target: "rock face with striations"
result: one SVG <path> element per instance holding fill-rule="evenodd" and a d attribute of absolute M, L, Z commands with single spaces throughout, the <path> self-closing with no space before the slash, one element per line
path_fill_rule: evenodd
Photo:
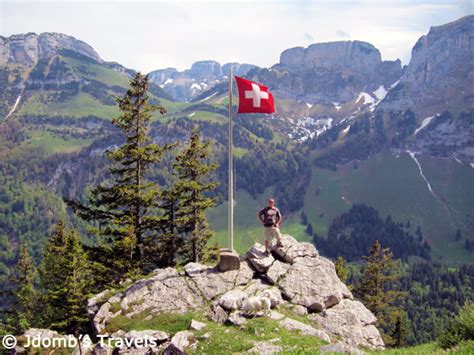
<path fill-rule="evenodd" d="M 97 334 L 109 334 L 108 325 L 115 317 L 122 316 L 132 318 L 145 310 L 151 319 L 154 314 L 166 312 L 181 313 L 201 311 L 207 314 L 209 319 L 221 324 L 226 323 L 240 326 L 246 322 L 245 303 L 247 299 L 256 296 L 268 297 L 272 309 L 271 314 L 260 314 L 278 321 L 281 327 L 292 330 L 296 329 L 309 336 L 315 336 L 339 347 L 354 349 L 361 347 L 373 349 L 382 349 L 384 344 L 375 324 L 376 320 L 373 314 L 359 302 L 354 300 L 352 294 L 336 275 L 334 264 L 329 260 L 321 256 L 312 244 L 299 242 L 289 235 L 282 235 L 284 248 L 272 247 L 272 255 L 265 255 L 263 246 L 257 243 L 241 258 L 241 269 L 219 273 L 218 268 L 195 263 L 186 264 L 182 273 L 170 268 L 155 270 L 150 278 L 137 281 L 122 292 L 115 294 L 109 290 L 89 299 L 88 310 Z M 300 322 L 274 310 L 282 307 L 294 311 L 294 314 L 306 315 L 313 325 Z M 169 347 L 177 346 L 170 343 Z"/>
<path fill-rule="evenodd" d="M 319 43 L 311 45 L 307 48 L 299 47 L 285 50 L 281 55 L 280 62 L 268 70 L 258 71 L 258 78 L 269 86 L 277 96 L 306 101 L 310 103 L 330 103 L 334 102 L 343 103 L 356 99 L 361 92 L 373 93 L 382 86 L 386 90 L 401 77 L 402 70 L 400 61 L 382 61 L 380 51 L 369 43 L 358 41 L 338 41 L 340 42 Z"/>
<path fill-rule="evenodd" d="M 7 37 L 0 36 L 0 66 L 12 63 L 28 66 L 35 66 L 41 58 L 50 58 L 61 49 L 70 50 L 90 58 L 98 62 L 102 62 L 102 60 L 93 48 L 84 42 L 76 39 L 74 37 L 59 33 L 41 33 L 40 35 L 33 33 L 14 35 Z"/>

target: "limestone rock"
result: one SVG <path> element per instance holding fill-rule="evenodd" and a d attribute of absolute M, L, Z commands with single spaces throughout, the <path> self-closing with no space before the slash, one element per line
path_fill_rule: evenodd
<path fill-rule="evenodd" d="M 140 331 L 132 331 L 128 332 L 123 335 L 123 338 L 130 339 L 153 339 L 159 344 L 169 339 L 169 335 L 165 332 L 157 330 L 144 330 Z"/>
<path fill-rule="evenodd" d="M 314 245 L 309 243 L 303 242 L 299 242 L 291 236 L 287 235 L 282 235 L 281 240 L 284 247 L 277 247 L 275 242 L 273 243 L 272 252 L 276 254 L 280 259 L 287 263 L 291 263 L 295 262 L 299 258 L 306 257 L 310 257 L 314 258 L 320 256 Z"/>
<path fill-rule="evenodd" d="M 233 325 L 239 326 L 245 323 L 246 319 L 245 314 L 244 315 L 241 311 L 237 310 L 238 311 L 233 311 L 229 316 L 227 322 Z"/>
<path fill-rule="evenodd" d="M 343 342 L 339 342 L 335 344 L 329 344 L 321 347 L 320 350 L 322 352 L 338 353 L 351 354 L 361 355 L 366 353 L 359 350 L 359 349 L 348 344 Z"/>
<path fill-rule="evenodd" d="M 356 347 L 362 346 L 374 349 L 383 349 L 384 344 L 379 332 L 375 326 L 376 318 L 361 302 L 348 299 L 344 299 L 340 303 L 333 307 L 324 311 L 323 313 L 310 315 L 310 318 L 325 330 L 333 335 L 340 336 Z"/>
<path fill-rule="evenodd" d="M 242 267 L 238 270 L 234 270 L 223 272 L 219 272 L 218 269 L 196 263 L 188 263 L 184 268 L 186 275 L 190 276 L 192 281 L 202 293 L 206 299 L 211 300 L 218 296 L 234 288 L 238 284 L 246 284 L 253 276 L 253 272 L 242 263 Z"/>
<path fill-rule="evenodd" d="M 291 318 L 284 318 L 279 324 L 284 328 L 288 330 L 299 330 L 302 334 L 317 337 L 327 342 L 330 342 L 330 338 L 327 333 L 319 329 L 317 329 L 307 324 L 298 321 Z"/>
<path fill-rule="evenodd" d="M 273 263 L 275 259 L 273 257 L 270 253 L 266 254 L 265 251 L 265 247 L 259 243 L 256 242 L 246 253 L 245 257 L 255 269 L 258 273 L 265 273 L 268 269 Z"/>
<path fill-rule="evenodd" d="M 240 309 L 243 301 L 248 295 L 247 293 L 243 291 L 238 289 L 228 291 L 219 298 L 219 305 L 221 306 L 228 311 Z"/>
<path fill-rule="evenodd" d="M 229 316 L 227 312 L 216 302 L 213 302 L 210 307 L 210 311 L 208 313 L 209 318 L 213 321 L 218 324 L 223 324 L 227 321 Z"/>
<path fill-rule="evenodd" d="M 268 341 L 257 341 L 259 342 L 254 342 L 254 347 L 247 351 L 246 353 L 254 353 L 267 355 L 278 354 L 282 352 L 282 348 L 279 346 L 274 344 L 274 342 Z"/>
<path fill-rule="evenodd" d="M 197 321 L 193 319 L 192 318 L 191 323 L 189 329 L 192 330 L 198 330 L 198 331 L 203 329 L 208 326 L 207 325 L 207 324 Z"/>
<path fill-rule="evenodd" d="M 178 355 L 185 354 L 185 349 L 192 345 L 192 339 L 195 335 L 189 331 L 180 331 L 175 334 L 171 340 L 170 344 L 168 346 L 164 351 L 164 355 Z"/>
<path fill-rule="evenodd" d="M 282 262 L 278 260 L 275 260 L 271 266 L 270 266 L 265 275 L 269 282 L 273 284 L 277 284 L 279 280 L 282 276 L 286 274 L 286 273 L 290 267 L 290 264 Z"/>
<path fill-rule="evenodd" d="M 279 286 L 282 290 L 286 298 L 292 303 L 301 305 L 307 307 L 309 311 L 321 311 L 337 304 L 344 298 L 352 298 L 352 294 L 337 276 L 334 265 L 331 261 L 322 257 L 312 258 L 307 256 L 291 266 L 283 279 L 279 282 Z"/>

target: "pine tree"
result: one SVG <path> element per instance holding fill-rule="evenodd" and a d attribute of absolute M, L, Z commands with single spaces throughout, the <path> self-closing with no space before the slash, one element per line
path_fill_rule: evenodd
<path fill-rule="evenodd" d="M 338 276 L 341 280 L 342 282 L 346 283 L 347 279 L 349 275 L 349 269 L 347 266 L 345 259 L 341 256 L 340 255 L 337 259 L 335 264 L 336 272 Z"/>
<path fill-rule="evenodd" d="M 59 331 L 77 335 L 88 329 L 87 307 L 87 298 L 90 291 L 90 274 L 87 256 L 83 249 L 76 231 L 66 231 L 64 223 L 60 222 L 56 227 L 48 241 L 40 268 L 40 281 L 41 299 L 43 306 L 42 312 L 45 317 L 45 326 Z"/>
<path fill-rule="evenodd" d="M 162 147 L 149 141 L 148 128 L 152 113 L 158 110 L 163 115 L 166 111 L 162 106 L 149 105 L 148 86 L 148 77 L 137 73 L 131 81 L 129 89 L 124 97 L 117 99 L 121 115 L 111 122 L 120 129 L 126 140 L 124 144 L 116 150 L 107 152 L 107 156 L 112 164 L 109 170 L 112 180 L 98 186 L 92 190 L 89 207 L 73 201 L 66 201 L 82 219 L 90 222 L 95 221 L 99 223 L 101 235 L 106 237 L 104 251 L 110 254 L 106 259 L 112 262 L 107 269 L 116 271 L 111 281 L 117 281 L 128 272 L 134 272 L 142 268 L 142 256 L 144 245 L 148 241 L 155 238 L 160 225 L 160 219 L 156 214 L 160 192 L 157 184 L 150 181 L 147 175 L 153 166 L 160 161 L 164 152 L 169 146 Z"/>
<path fill-rule="evenodd" d="M 37 303 L 37 296 L 34 287 L 35 268 L 33 260 L 30 254 L 26 243 L 22 243 L 20 247 L 19 256 L 14 272 L 13 279 L 14 289 L 13 294 L 12 315 L 8 320 L 9 325 L 18 332 L 22 332 L 35 324 L 37 320 L 37 313 L 34 311 Z"/>
<path fill-rule="evenodd" d="M 395 263 L 392 257 L 392 253 L 389 248 L 383 248 L 377 239 L 372 245 L 369 251 L 369 255 L 364 257 L 364 264 L 361 278 L 355 290 L 356 294 L 364 304 L 377 317 L 377 325 L 382 331 L 383 338 L 386 345 L 394 345 L 395 342 L 391 335 L 394 334 L 394 326 L 400 311 L 396 306 L 396 302 L 405 296 L 404 293 L 393 288 L 400 277 Z"/>
<path fill-rule="evenodd" d="M 211 181 L 211 174 L 217 169 L 217 164 L 208 162 L 210 154 L 209 142 L 204 142 L 196 129 L 192 131 L 188 145 L 176 156 L 176 160 L 173 166 L 178 179 L 175 185 L 175 192 L 179 197 L 179 211 L 177 217 L 180 220 L 181 230 L 185 238 L 185 242 L 182 249 L 183 258 L 183 262 L 190 261 L 198 262 L 201 259 L 211 258 L 215 256 L 208 245 L 209 240 L 212 234 L 207 221 L 206 211 L 216 205 L 216 198 L 208 197 L 208 193 L 214 190 L 217 186 L 217 182 Z"/>

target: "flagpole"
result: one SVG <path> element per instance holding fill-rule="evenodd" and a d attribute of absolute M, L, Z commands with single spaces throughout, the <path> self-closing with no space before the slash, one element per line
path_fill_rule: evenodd
<path fill-rule="evenodd" d="M 233 249 L 233 210 L 234 206 L 233 201 L 234 201 L 233 190 L 233 145 L 232 122 L 232 84 L 233 80 L 232 73 L 232 68 L 229 64 L 229 106 L 228 110 L 229 114 L 229 122 L 228 133 L 229 137 L 228 160 L 228 179 L 229 177 L 228 186 L 228 249 L 232 251 Z"/>

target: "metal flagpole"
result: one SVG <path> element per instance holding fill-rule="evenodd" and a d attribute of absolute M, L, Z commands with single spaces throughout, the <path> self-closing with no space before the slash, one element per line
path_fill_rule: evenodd
<path fill-rule="evenodd" d="M 233 185 L 233 146 L 232 123 L 232 85 L 233 81 L 232 72 L 232 68 L 233 67 L 229 66 L 229 123 L 228 132 L 229 136 L 228 161 L 228 174 L 229 178 L 228 185 L 228 249 L 233 250 L 233 210 L 234 206 Z"/>

